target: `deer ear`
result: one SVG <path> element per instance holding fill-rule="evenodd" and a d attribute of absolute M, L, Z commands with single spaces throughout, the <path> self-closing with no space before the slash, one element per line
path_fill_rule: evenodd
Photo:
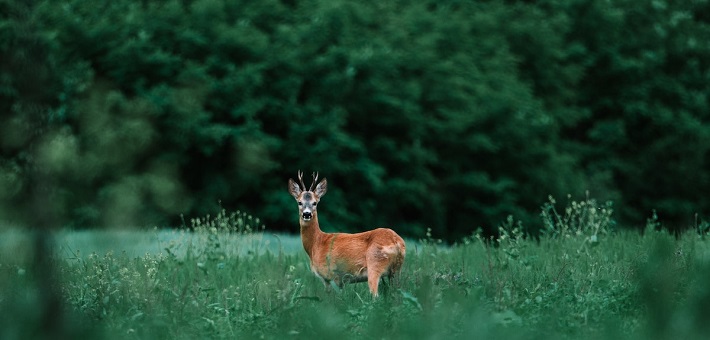
<path fill-rule="evenodd" d="M 302 191 L 300 187 L 296 182 L 291 179 L 289 179 L 288 186 L 289 192 L 296 200 L 299 197 Z"/>
<path fill-rule="evenodd" d="M 316 187 L 314 191 L 315 195 L 317 195 L 319 198 L 326 194 L 327 188 L 327 181 L 325 178 L 319 182 Z"/>

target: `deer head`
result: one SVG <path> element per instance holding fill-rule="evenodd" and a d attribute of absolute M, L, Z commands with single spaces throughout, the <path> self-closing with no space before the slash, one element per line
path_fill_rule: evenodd
<path fill-rule="evenodd" d="M 289 193 L 295 198 L 298 203 L 299 209 L 299 214 L 301 219 L 306 222 L 310 221 L 316 217 L 316 208 L 320 198 L 327 192 L 327 180 L 324 178 L 313 188 L 317 181 L 318 177 L 318 173 L 313 173 L 313 181 L 307 191 L 302 178 L 304 174 L 300 171 L 298 171 L 298 177 L 300 184 L 289 178 Z"/>

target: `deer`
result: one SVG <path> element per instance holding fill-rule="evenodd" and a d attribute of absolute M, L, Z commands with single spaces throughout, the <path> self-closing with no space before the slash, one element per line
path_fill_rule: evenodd
<path fill-rule="evenodd" d="M 388 228 L 380 228 L 359 233 L 326 233 L 321 230 L 318 220 L 317 205 L 327 190 L 327 181 L 325 177 L 313 188 L 318 178 L 318 173 L 313 173 L 313 181 L 307 191 L 303 179 L 303 174 L 299 169 L 298 176 L 300 184 L 289 178 L 288 186 L 289 192 L 298 202 L 300 233 L 304 249 L 310 259 L 311 270 L 322 282 L 328 291 L 330 283 L 342 289 L 345 283 L 368 282 L 369 288 L 373 298 L 378 298 L 378 285 L 385 274 L 388 279 L 388 284 L 392 284 L 394 280 L 398 281 L 401 268 L 404 262 L 406 250 L 405 242 L 396 232 Z"/>

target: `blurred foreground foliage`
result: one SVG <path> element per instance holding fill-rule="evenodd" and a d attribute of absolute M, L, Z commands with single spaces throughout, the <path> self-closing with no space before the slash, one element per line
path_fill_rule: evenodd
<path fill-rule="evenodd" d="M 710 209 L 710 135 L 708 101 L 710 87 L 710 1 L 575 0 L 524 1 L 276 1 L 163 0 L 159 1 L 0 1 L 0 221 L 21 225 L 36 224 L 34 212 L 43 211 L 45 223 L 77 227 L 179 224 L 178 215 L 199 216 L 213 210 L 217 202 L 262 216 L 271 229 L 295 230 L 295 208 L 284 183 L 299 170 L 318 171 L 332 182 L 321 219 L 326 228 L 350 231 L 389 225 L 407 236 L 422 237 L 430 227 L 434 234 L 454 241 L 480 226 L 489 232 L 511 214 L 531 229 L 543 228 L 536 219 L 539 203 L 547 196 L 582 195 L 587 189 L 598 199 L 615 201 L 623 224 L 640 226 L 653 208 L 671 228 L 695 225 Z"/>
<path fill-rule="evenodd" d="M 273 339 L 286 337 L 311 338 L 327 335 L 352 339 L 392 338 L 403 339 L 457 339 L 486 338 L 525 339 L 705 339 L 710 329 L 706 319 L 710 309 L 710 233 L 689 231 L 675 235 L 657 228 L 657 221 L 649 218 L 643 231 L 613 230 L 608 222 L 613 215 L 612 209 L 590 198 L 555 209 L 553 199 L 542 208 L 545 232 L 535 239 L 524 233 L 521 222 L 510 218 L 500 227 L 498 236 L 486 237 L 478 231 L 449 246 L 432 237 L 407 241 L 407 256 L 398 285 L 383 284 L 380 298 L 372 299 L 365 283 L 351 284 L 338 291 L 327 290 L 310 269 L 308 257 L 299 246 L 287 250 L 284 244 L 301 242 L 298 236 L 276 236 L 258 227 L 260 220 L 242 212 L 221 213 L 191 220 L 189 228 L 132 232 L 132 236 L 108 231 L 69 231 L 57 240 L 60 248 L 44 256 L 55 264 L 57 280 L 51 283 L 61 303 L 51 318 L 59 326 L 51 331 L 39 316 L 47 296 L 40 272 L 28 254 L 33 254 L 22 241 L 27 232 L 15 232 L 15 243 L 7 232 L 0 233 L 0 293 L 0 337 L 7 339 L 50 338 L 135 339 L 256 338 Z M 81 246 L 88 236 L 96 241 L 110 235 L 110 241 L 91 251 Z M 136 247 L 136 238 L 148 243 Z"/>

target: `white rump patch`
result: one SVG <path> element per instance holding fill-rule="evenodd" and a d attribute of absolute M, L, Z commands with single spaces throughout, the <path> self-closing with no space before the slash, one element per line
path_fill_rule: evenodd
<path fill-rule="evenodd" d="M 383 246 L 381 250 L 383 252 L 381 253 L 392 255 L 399 253 L 399 248 L 397 244 L 392 244 L 394 245 Z"/>

